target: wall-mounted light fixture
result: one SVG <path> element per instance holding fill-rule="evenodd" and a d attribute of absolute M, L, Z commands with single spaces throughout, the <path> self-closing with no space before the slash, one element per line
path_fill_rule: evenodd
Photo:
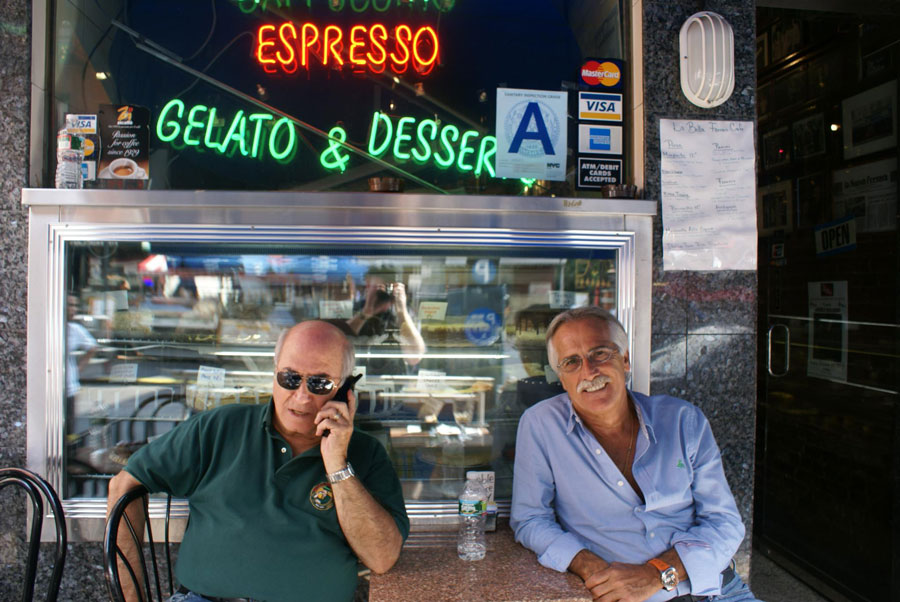
<path fill-rule="evenodd" d="M 682 90 L 689 101 L 698 106 L 705 108 L 715 107 L 725 102 L 732 94 L 734 87 L 734 39 L 732 27 L 720 14 L 704 11 L 693 15 L 686 20 L 680 31 L 680 69 Z"/>

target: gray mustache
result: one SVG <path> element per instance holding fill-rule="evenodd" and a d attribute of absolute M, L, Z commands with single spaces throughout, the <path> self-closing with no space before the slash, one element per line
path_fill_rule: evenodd
<path fill-rule="evenodd" d="M 606 376 L 601 375 L 589 381 L 587 380 L 581 381 L 577 387 L 577 392 L 582 392 L 586 389 L 602 385 L 608 384 L 611 379 Z"/>

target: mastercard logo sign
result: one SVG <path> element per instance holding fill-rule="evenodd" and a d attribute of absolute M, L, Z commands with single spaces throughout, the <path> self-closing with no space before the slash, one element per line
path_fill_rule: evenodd
<path fill-rule="evenodd" d="M 602 61 L 590 60 L 585 62 L 581 68 L 580 73 L 581 80 L 587 85 L 592 87 L 601 86 L 608 88 L 617 88 L 621 82 L 621 67 L 612 61 Z"/>

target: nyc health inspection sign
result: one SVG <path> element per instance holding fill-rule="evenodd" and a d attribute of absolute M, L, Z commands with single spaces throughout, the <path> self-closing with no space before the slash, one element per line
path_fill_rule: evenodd
<path fill-rule="evenodd" d="M 561 181 L 565 180 L 567 149 L 567 96 L 565 91 L 543 91 L 503 88 L 498 88 L 497 93 L 496 130 L 497 145 L 496 154 L 496 177 L 531 178 Z"/>

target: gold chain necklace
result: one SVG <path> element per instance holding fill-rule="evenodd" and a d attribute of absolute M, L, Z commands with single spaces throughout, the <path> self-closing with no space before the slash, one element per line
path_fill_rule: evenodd
<path fill-rule="evenodd" d="M 624 475 L 626 475 L 625 467 L 629 464 L 632 454 L 636 437 L 636 423 L 637 421 L 635 417 L 629 413 L 632 420 L 632 425 L 628 448 L 627 447 L 625 459 L 620 467 L 619 465 L 620 472 Z"/>

